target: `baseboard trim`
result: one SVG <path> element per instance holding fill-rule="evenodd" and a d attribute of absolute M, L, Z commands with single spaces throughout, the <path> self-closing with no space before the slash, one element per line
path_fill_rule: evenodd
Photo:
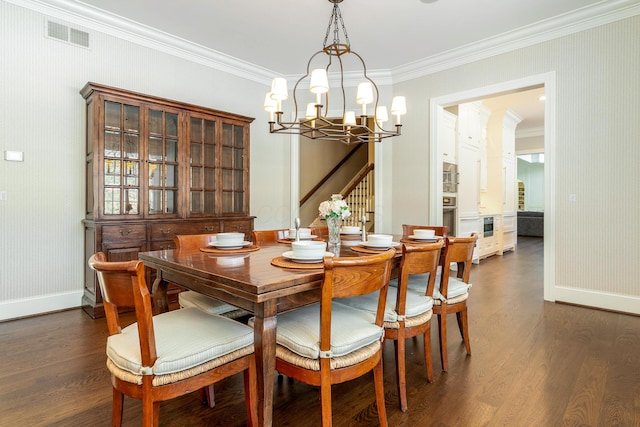
<path fill-rule="evenodd" d="M 53 294 L 30 298 L 0 302 L 0 321 L 10 320 L 48 313 L 63 310 L 80 307 L 83 294 L 82 290 L 81 291 L 68 292 L 57 294 Z"/>
<path fill-rule="evenodd" d="M 640 315 L 640 297 L 608 293 L 599 291 L 598 292 L 579 289 L 556 286 L 554 289 L 555 302 L 564 303 L 586 307 L 602 309 L 615 312 L 627 314 Z"/>

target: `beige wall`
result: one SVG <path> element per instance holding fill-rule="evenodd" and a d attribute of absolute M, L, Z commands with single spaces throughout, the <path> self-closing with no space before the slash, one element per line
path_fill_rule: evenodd
<path fill-rule="evenodd" d="M 553 299 L 640 313 L 640 291 L 634 267 L 640 257 L 639 181 L 640 139 L 640 80 L 638 76 L 640 64 L 640 17 L 636 16 L 613 23 L 395 85 L 394 91 L 408 95 L 407 103 L 410 107 L 403 129 L 402 143 L 393 144 L 393 201 L 392 205 L 394 231 L 399 231 L 399 223 L 428 220 L 429 196 L 429 122 L 429 99 L 544 73 L 555 72 L 556 80 L 555 154 L 554 187 L 556 211 L 551 219 L 555 224 L 555 270 L 550 273 L 554 280 Z M 576 202 L 569 202 L 569 195 L 576 195 Z"/>

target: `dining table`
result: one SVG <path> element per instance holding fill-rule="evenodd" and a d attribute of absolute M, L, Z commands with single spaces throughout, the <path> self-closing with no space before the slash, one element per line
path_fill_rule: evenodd
<path fill-rule="evenodd" d="M 168 311 L 167 286 L 171 283 L 206 295 L 248 311 L 254 315 L 254 345 L 257 368 L 258 400 L 258 426 L 271 426 L 273 417 L 273 397 L 275 372 L 277 315 L 319 301 L 323 270 L 322 264 L 283 263 L 283 255 L 290 250 L 290 245 L 279 243 L 269 243 L 244 251 L 231 251 L 227 254 L 220 251 L 210 251 L 206 248 L 193 249 L 185 251 L 166 249 L 139 253 L 139 258 L 149 268 L 155 270 L 155 278 L 152 289 L 155 314 Z M 326 248 L 336 256 L 361 256 L 367 254 L 367 250 L 357 251 L 357 241 L 344 240 L 341 244 Z"/>

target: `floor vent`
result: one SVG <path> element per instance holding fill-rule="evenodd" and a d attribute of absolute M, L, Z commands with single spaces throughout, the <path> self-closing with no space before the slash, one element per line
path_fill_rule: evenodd
<path fill-rule="evenodd" d="M 89 48 L 89 33 L 84 31 L 79 30 L 57 22 L 47 20 L 46 31 L 47 37 L 62 41 L 68 43 L 87 48 Z"/>

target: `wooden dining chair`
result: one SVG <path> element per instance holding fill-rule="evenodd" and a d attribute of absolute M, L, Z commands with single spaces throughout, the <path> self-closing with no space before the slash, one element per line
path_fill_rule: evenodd
<path fill-rule="evenodd" d="M 288 237 L 288 229 L 275 229 L 271 230 L 252 230 L 251 235 L 253 243 L 259 246 L 266 243 L 275 243 L 279 241 Z"/>
<path fill-rule="evenodd" d="M 328 226 L 320 226 L 318 227 L 311 227 L 311 234 L 316 236 L 319 238 L 328 238 L 329 233 L 328 230 Z"/>
<path fill-rule="evenodd" d="M 448 371 L 447 332 L 447 315 L 455 312 L 459 329 L 464 342 L 467 354 L 471 354 L 470 342 L 468 326 L 467 300 L 469 296 L 468 292 L 471 287 L 470 276 L 474 248 L 477 240 L 477 235 L 473 233 L 468 237 L 450 237 L 446 238 L 443 257 L 444 261 L 442 270 L 436 279 L 435 283 L 430 283 L 426 294 L 434 298 L 433 313 L 438 316 L 438 324 L 441 362 L 443 371 Z M 409 279 L 408 284 L 408 289 L 422 289 L 422 283 Z M 457 270 L 452 276 L 451 264 L 457 265 Z"/>
<path fill-rule="evenodd" d="M 249 425 L 257 425 L 257 393 L 253 330 L 247 326 L 222 316 L 208 314 L 194 308 L 185 308 L 153 316 L 150 296 L 145 279 L 145 268 L 142 261 L 108 262 L 104 253 L 98 252 L 89 259 L 89 266 L 96 271 L 104 300 L 104 307 L 109 333 L 106 346 L 107 364 L 113 387 L 112 426 L 120 426 L 122 422 L 124 395 L 142 400 L 142 426 L 158 426 L 160 402 L 184 395 L 241 372 L 244 376 L 246 412 Z M 125 327 L 121 323 L 117 310 L 123 308 L 134 308 L 137 322 Z"/>
<path fill-rule="evenodd" d="M 178 294 L 178 301 L 181 308 L 190 307 L 194 307 L 204 311 L 210 314 L 217 314 L 234 319 L 238 319 L 251 313 L 247 311 L 191 290 L 183 291 Z M 178 254 L 193 251 L 199 251 L 199 249 L 207 246 L 210 238 L 215 237 L 215 234 L 198 234 L 196 235 L 175 235 L 174 242 Z"/>
<path fill-rule="evenodd" d="M 320 387 L 321 426 L 332 426 L 332 404 L 331 385 L 357 378 L 373 370 L 377 408 L 380 426 L 387 426 L 383 383 L 382 356 L 384 333 L 383 320 L 391 268 L 391 261 L 395 254 L 394 248 L 381 253 L 369 256 L 342 258 L 324 257 L 324 276 L 321 286 L 321 299 L 319 303 L 278 315 L 276 359 L 276 370 L 282 374 L 308 384 Z M 341 304 L 334 303 L 334 299 L 354 296 L 379 291 L 379 303 L 375 318 Z"/>
<path fill-rule="evenodd" d="M 391 279 L 384 318 L 385 338 L 394 340 L 397 384 L 400 408 L 404 413 L 408 408 L 406 388 L 405 359 L 405 339 L 423 335 L 425 364 L 427 381 L 432 383 L 434 378 L 432 365 L 431 346 L 431 323 L 433 300 L 427 293 L 429 285 L 435 283 L 441 249 L 444 245 L 444 240 L 438 242 L 412 245 L 406 243 L 402 247 L 402 258 L 400 263 L 398 279 Z M 377 311 L 377 297 L 374 293 L 360 296 L 338 300 L 338 303 L 362 310 L 374 316 Z M 417 281 L 422 282 L 422 289 L 408 289 L 408 281 L 410 277 Z"/>
<path fill-rule="evenodd" d="M 445 237 L 448 235 L 449 227 L 447 226 L 440 226 L 420 225 L 416 225 L 402 224 L 403 232 L 403 238 L 406 238 L 412 235 L 415 229 L 423 229 L 434 230 L 436 235 L 439 236 Z"/>

